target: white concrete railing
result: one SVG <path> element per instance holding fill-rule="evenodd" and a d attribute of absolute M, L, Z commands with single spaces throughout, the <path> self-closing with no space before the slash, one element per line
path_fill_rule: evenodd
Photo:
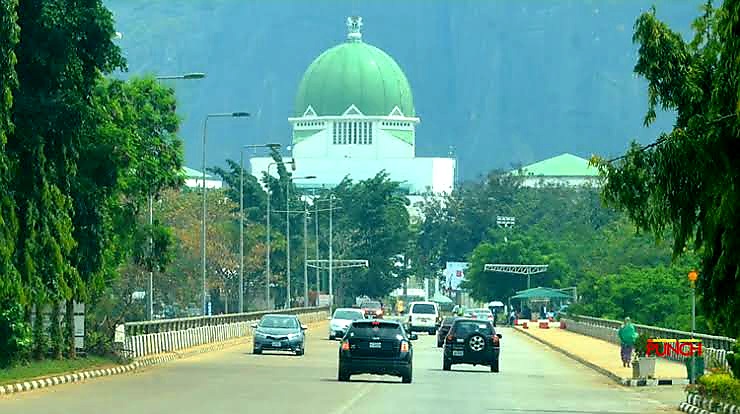
<path fill-rule="evenodd" d="M 161 332 L 126 335 L 124 342 L 124 349 L 132 359 L 185 349 L 206 344 L 215 343 L 252 335 L 251 325 L 259 320 L 263 313 L 254 314 L 254 319 L 237 322 L 210 325 L 206 325 L 178 330 L 169 330 Z M 326 320 L 329 314 L 327 308 L 318 310 L 314 307 L 311 312 L 301 313 L 297 315 L 303 325 Z"/>
<path fill-rule="evenodd" d="M 568 317 L 562 317 L 560 322 L 565 322 L 567 330 L 584 335 L 596 338 L 619 345 L 620 343 L 617 332 L 618 328 L 599 323 L 593 323 L 579 316 L 577 321 Z M 703 355 L 707 361 L 715 360 L 717 366 L 729 369 L 729 365 L 726 358 L 727 350 L 708 347 L 705 342 L 703 345 Z M 635 325 L 638 333 L 647 335 L 658 338 L 652 330 L 648 329 L 644 329 L 642 325 Z M 676 355 L 668 355 L 665 358 L 677 361 L 684 361 L 687 357 Z M 664 334 L 670 331 L 658 327 L 663 335 L 659 337 L 669 339 L 674 338 Z M 697 335 L 698 339 L 702 339 L 700 335 Z M 592 320 L 598 318 L 588 318 Z"/>

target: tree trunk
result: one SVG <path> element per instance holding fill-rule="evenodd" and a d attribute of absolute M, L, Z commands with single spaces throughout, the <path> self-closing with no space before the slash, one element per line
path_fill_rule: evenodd
<path fill-rule="evenodd" d="M 61 303 L 55 301 L 51 303 L 51 310 L 48 331 L 50 342 L 49 350 L 52 358 L 58 359 L 62 359 L 62 351 L 64 348 L 64 338 L 61 326 L 60 309 Z"/>
<path fill-rule="evenodd" d="M 66 340 L 65 349 L 67 357 L 72 359 L 76 357 L 75 337 L 74 324 L 74 299 L 66 300 L 65 309 L 65 321 L 64 326 L 65 332 L 64 336 Z"/>
<path fill-rule="evenodd" d="M 38 360 L 43 359 L 46 353 L 48 344 L 48 339 L 43 328 L 44 321 L 43 306 L 40 301 L 35 303 L 33 313 L 34 311 L 33 328 L 33 339 L 34 343 L 33 352 L 33 357 Z"/>

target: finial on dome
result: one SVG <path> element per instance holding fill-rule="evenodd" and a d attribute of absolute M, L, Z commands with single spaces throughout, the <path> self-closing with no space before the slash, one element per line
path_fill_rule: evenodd
<path fill-rule="evenodd" d="M 352 16 L 347 18 L 346 24 L 348 29 L 348 33 L 347 37 L 348 41 L 353 42 L 361 42 L 362 36 L 361 32 L 361 28 L 363 24 L 362 21 L 362 17 L 356 16 Z"/>

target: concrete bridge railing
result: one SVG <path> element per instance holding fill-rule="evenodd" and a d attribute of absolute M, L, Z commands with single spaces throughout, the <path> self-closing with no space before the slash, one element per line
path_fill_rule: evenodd
<path fill-rule="evenodd" d="M 297 314 L 302 324 L 307 324 L 325 320 L 329 315 L 329 307 L 310 307 L 282 310 L 256 312 L 164 320 L 137 322 L 132 322 L 124 324 L 125 335 L 123 347 L 131 357 L 136 358 L 170 352 L 202 345 L 230 340 L 251 335 L 252 331 L 251 325 L 267 314 Z"/>
<path fill-rule="evenodd" d="M 618 321 L 579 315 L 564 315 L 560 320 L 565 322 L 567 329 L 574 332 L 604 340 L 616 344 L 620 343 L 617 333 L 623 322 Z M 702 340 L 703 351 L 705 358 L 709 361 L 714 359 L 720 367 L 729 368 L 726 358 L 727 353 L 736 341 L 732 338 L 704 334 L 694 333 L 693 338 Z M 639 334 L 655 338 L 678 339 L 692 339 L 692 334 L 688 332 L 646 325 L 634 324 Z M 686 358 L 678 355 L 671 355 L 666 357 L 673 360 L 682 361 Z"/>

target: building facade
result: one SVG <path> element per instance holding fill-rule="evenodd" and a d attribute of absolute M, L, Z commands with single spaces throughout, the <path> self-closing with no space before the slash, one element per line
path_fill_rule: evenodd
<path fill-rule="evenodd" d="M 398 181 L 409 194 L 442 194 L 451 192 L 454 186 L 455 159 L 440 157 L 415 157 L 416 127 L 421 121 L 415 111 L 411 87 L 403 71 L 393 58 L 380 49 L 362 41 L 362 19 L 358 17 L 347 18 L 348 35 L 346 41 L 323 52 L 308 66 L 298 87 L 293 115 L 287 119 L 292 127 L 292 157 L 296 162 L 294 176 L 317 176 L 310 183 L 311 187 L 334 187 L 347 177 L 355 181 L 371 178 L 381 171 L 386 171 L 392 180 Z M 260 179 L 273 161 L 267 157 L 250 158 L 251 173 Z M 275 176 L 277 170 L 273 167 L 269 172 Z"/>
<path fill-rule="evenodd" d="M 589 165 L 589 161 L 574 155 L 567 153 L 566 153 L 531 164 L 509 172 L 510 174 L 522 177 L 522 185 L 525 187 L 539 187 L 555 185 L 562 185 L 570 187 L 591 186 L 600 186 L 600 178 L 597 168 Z"/>

